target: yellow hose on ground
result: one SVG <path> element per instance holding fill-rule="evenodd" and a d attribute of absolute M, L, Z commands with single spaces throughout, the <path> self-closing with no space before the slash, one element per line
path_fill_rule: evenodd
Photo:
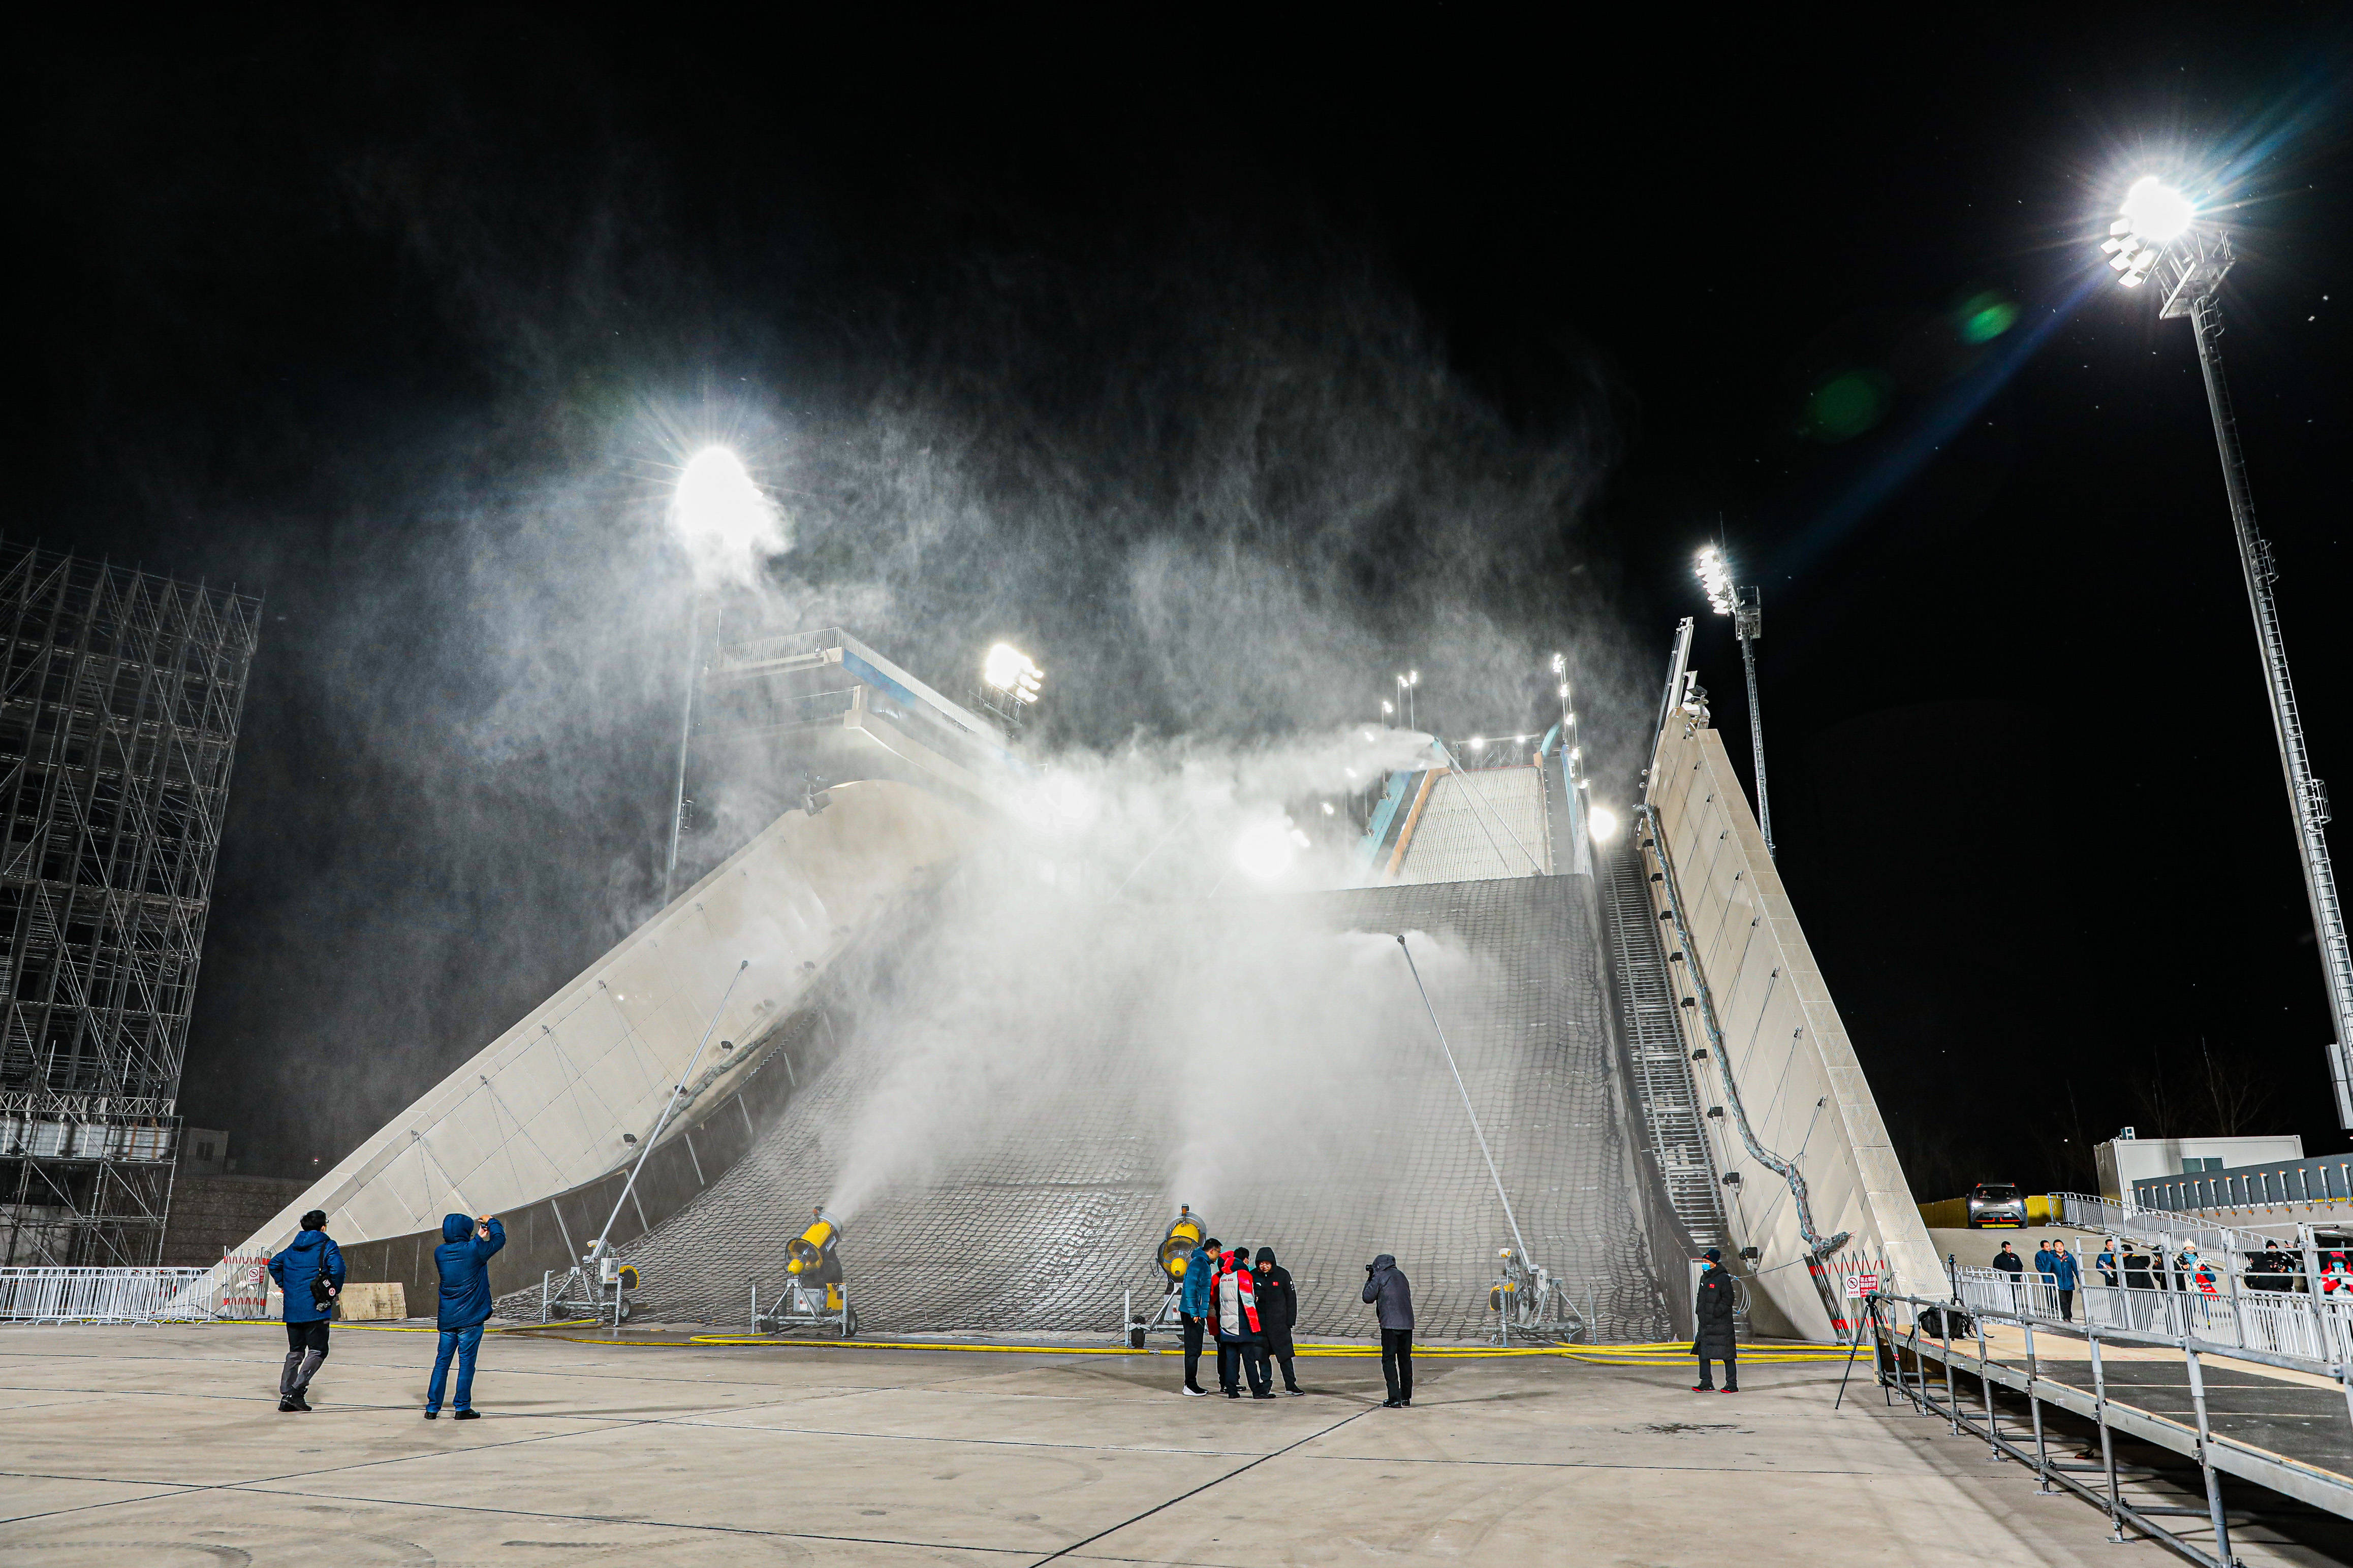
<path fill-rule="evenodd" d="M 657 1349 L 699 1346 L 891 1350 L 987 1353 L 1114 1356 L 1175 1356 L 1183 1352 L 1175 1347 L 1087 1346 L 799 1339 L 709 1334 L 690 1336 L 684 1340 L 625 1340 L 552 1331 L 601 1325 L 601 1320 L 575 1320 L 485 1329 L 486 1334 L 540 1333 L 569 1342 Z M 1413 1354 L 1419 1360 L 1481 1360 L 1544 1357 L 1569 1359 L 1588 1364 L 1668 1368 L 1692 1360 L 1687 1342 L 1651 1342 L 1640 1343 L 1475 1348 L 1413 1346 Z M 1849 1347 L 1801 1344 L 1752 1349 L 1738 1359 L 1743 1365 L 1788 1364 L 1848 1359 Z M 1382 1353 L 1377 1346 L 1310 1344 L 1298 1346 L 1294 1354 L 1303 1359 L 1375 1359 Z M 367 1331 L 438 1333 L 432 1326 L 336 1322 L 338 1329 Z M 275 1320 L 222 1320 L 189 1326 L 274 1327 Z"/>

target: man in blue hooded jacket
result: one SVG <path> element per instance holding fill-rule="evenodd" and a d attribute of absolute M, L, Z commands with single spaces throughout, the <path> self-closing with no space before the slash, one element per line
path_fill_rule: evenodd
<path fill-rule="evenodd" d="M 471 1387 L 483 1326 L 492 1312 L 492 1300 L 487 1276 L 487 1262 L 505 1245 L 505 1232 L 497 1217 L 446 1215 L 442 1229 L 444 1242 L 434 1250 L 439 1280 L 438 1318 L 438 1346 L 424 1415 L 427 1419 L 438 1419 L 453 1354 L 459 1366 L 454 1403 L 457 1421 L 480 1418 L 470 1403 Z"/>
<path fill-rule="evenodd" d="M 1198 1364 L 1202 1349 L 1205 1321 L 1210 1309 L 1210 1284 L 1215 1267 L 1215 1254 L 1220 1244 L 1216 1238 L 1207 1238 L 1188 1254 L 1181 1279 L 1179 1310 L 1185 1362 L 1184 1394 L 1190 1396 L 1206 1396 L 1198 1381 Z"/>
<path fill-rule="evenodd" d="M 329 1319 L 347 1274 L 338 1246 L 324 1232 L 326 1213 L 314 1209 L 302 1215 L 297 1237 L 270 1258 L 267 1269 L 282 1292 L 284 1320 L 290 1349 L 281 1370 L 280 1413 L 310 1412 L 304 1394 L 329 1349 Z"/>

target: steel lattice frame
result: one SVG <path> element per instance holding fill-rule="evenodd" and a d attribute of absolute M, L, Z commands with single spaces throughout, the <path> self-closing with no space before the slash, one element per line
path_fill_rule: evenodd
<path fill-rule="evenodd" d="M 0 619 L 5 619 L 5 663 L 0 663 L 0 794 L 9 828 L 0 850 L 0 1199 L 18 1205 L 4 1249 L 10 1262 L 31 1251 L 57 1262 L 151 1263 L 161 1242 L 175 1105 L 245 688 L 259 630 L 259 600 L 21 545 L 0 545 Z"/>

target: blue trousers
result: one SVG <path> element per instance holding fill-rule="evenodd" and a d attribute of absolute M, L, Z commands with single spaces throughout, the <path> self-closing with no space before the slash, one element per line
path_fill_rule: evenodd
<path fill-rule="evenodd" d="M 470 1395 L 478 1352 L 484 1327 L 480 1323 L 459 1329 L 440 1329 L 438 1335 L 438 1347 L 427 1396 L 427 1410 L 438 1411 L 441 1408 L 447 1378 L 453 1354 L 459 1363 L 454 1405 L 460 1411 L 470 1409 Z"/>

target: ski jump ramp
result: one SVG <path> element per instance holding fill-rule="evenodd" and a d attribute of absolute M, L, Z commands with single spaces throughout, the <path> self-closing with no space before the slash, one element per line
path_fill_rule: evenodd
<path fill-rule="evenodd" d="M 639 1315 L 738 1326 L 786 1280 L 784 1247 L 820 1203 L 843 1220 L 847 1292 L 865 1331 L 1108 1333 L 1159 1305 L 1155 1246 L 1182 1204 L 1229 1245 L 1271 1246 L 1300 1283 L 1303 1333 L 1365 1332 L 1361 1266 L 1390 1251 L 1413 1279 L 1424 1338 L 1492 1339 L 1491 1288 L 1506 1246 L 1553 1271 L 1589 1339 L 1649 1341 L 1689 1331 L 1689 1258 L 1703 1237 L 1741 1247 L 1756 1327 L 1826 1338 L 1839 1315 L 1840 1270 L 1884 1267 L 1908 1290 L 1934 1283 L 1934 1261 L 1864 1085 L 1759 844 L 1703 713 L 1663 730 L 1653 766 L 1653 819 L 1682 875 L 1683 924 L 1660 898 L 1647 949 L 1605 911 L 1604 874 L 1636 850 L 1590 843 L 1582 788 L 1554 739 L 1500 767 L 1464 771 L 1444 761 L 1393 777 L 1357 858 L 1361 886 L 1317 893 L 1135 903 L 1005 868 L 1038 866 L 989 787 L 994 730 L 840 633 L 769 654 L 849 688 L 821 691 L 833 782 L 871 754 L 873 772 L 783 817 L 353 1152 L 243 1249 L 282 1247 L 303 1210 L 325 1208 L 356 1279 L 398 1279 L 427 1300 L 442 1213 L 500 1213 L 511 1235 L 491 1279 L 508 1315 L 536 1315 L 541 1289 L 603 1234 L 639 1272 Z M 1810 1235 L 1716 1106 L 1732 1087 L 1760 1144 L 1810 1181 Z M 1645 1018 L 1640 1003 L 1704 967 L 1716 1012 Z M 1685 1062 L 1726 1019 L 1739 1040 L 1722 1084 Z M 1689 932 L 1699 961 L 1672 960 L 1658 931 Z M 665 1101 L 681 1082 L 688 1094 L 649 1152 Z M 1783 1017 L 1807 1027 L 1793 1052 Z"/>

